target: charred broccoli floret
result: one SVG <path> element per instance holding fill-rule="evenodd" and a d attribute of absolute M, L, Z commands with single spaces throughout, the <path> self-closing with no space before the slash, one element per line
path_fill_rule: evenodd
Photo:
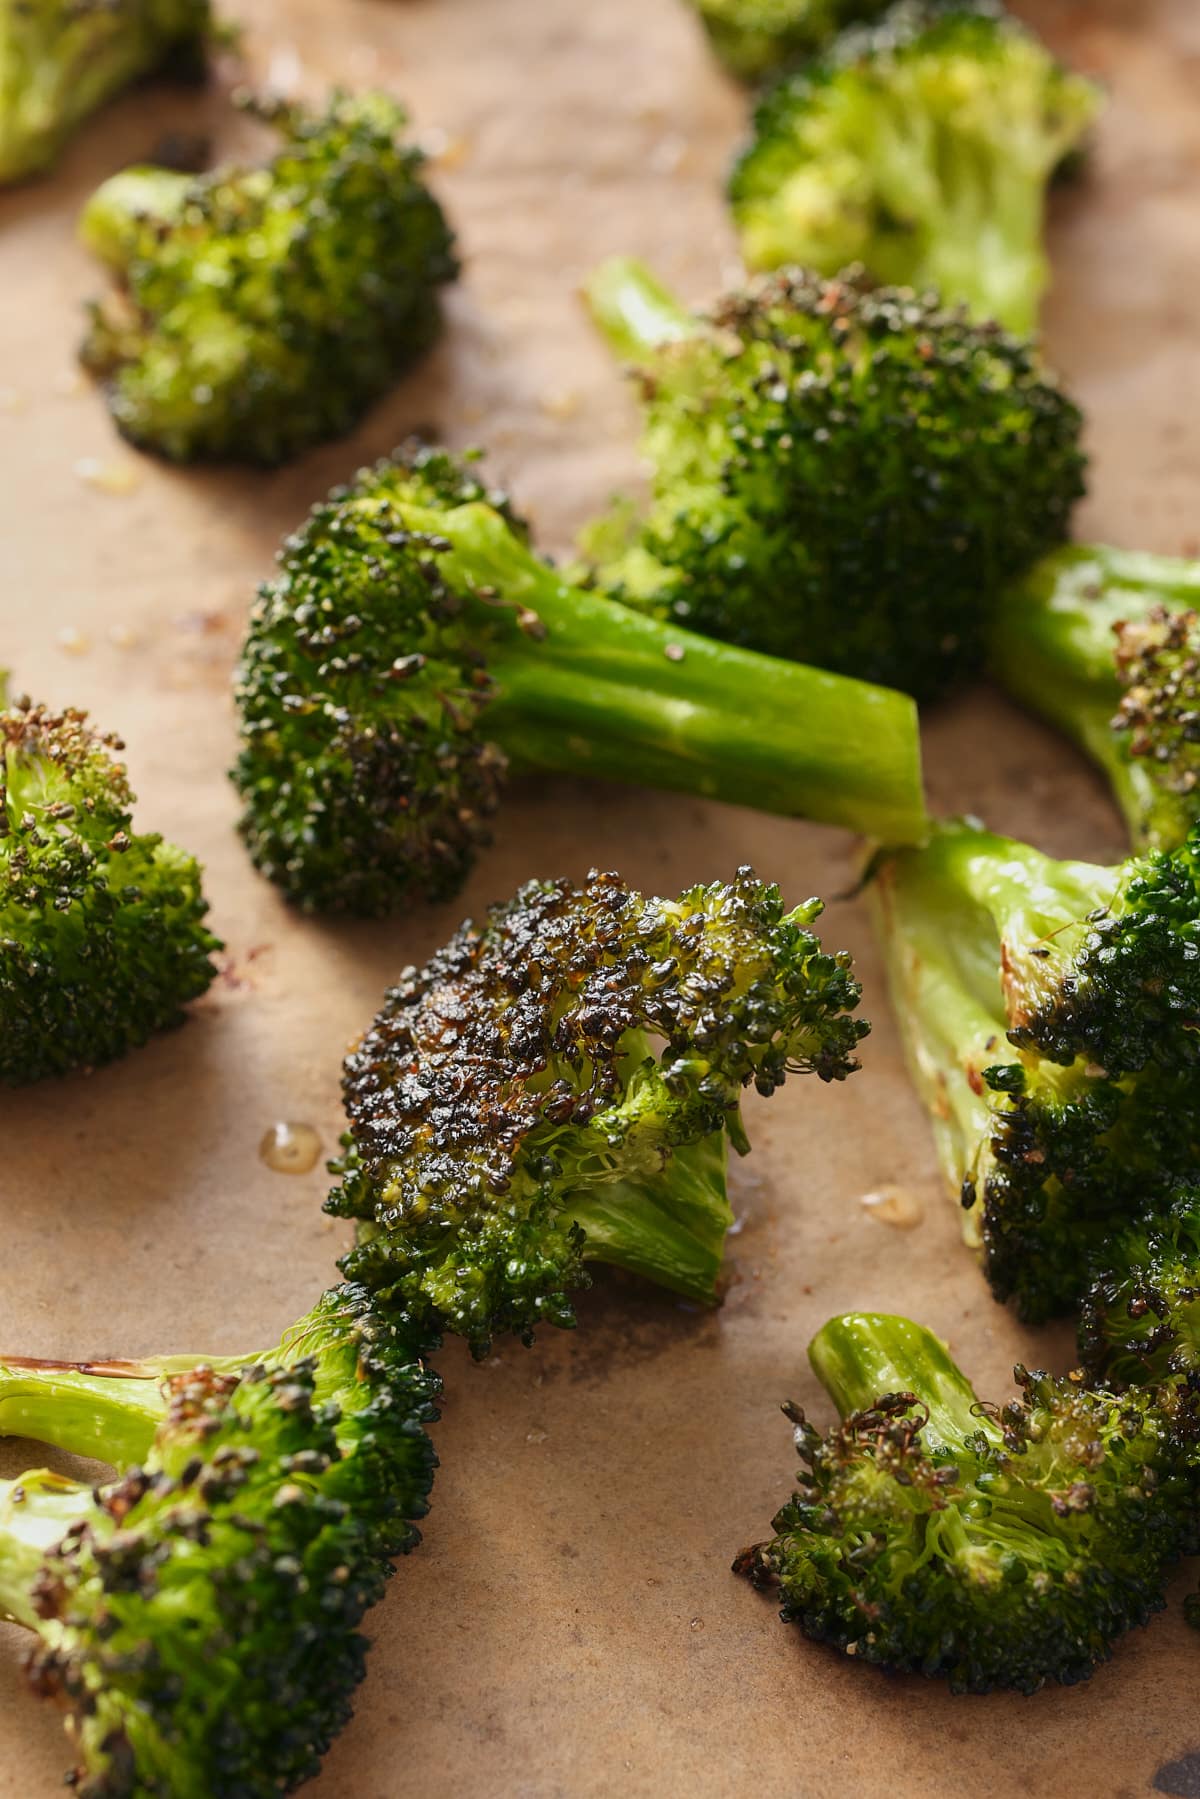
<path fill-rule="evenodd" d="M 990 649 L 993 671 L 1014 696 L 1054 723 L 1095 760 L 1106 775 L 1138 847 L 1174 848 L 1200 819 L 1200 583 L 1200 562 L 1094 546 L 1069 546 L 1051 554 L 1014 585 L 992 618 Z"/>
<path fill-rule="evenodd" d="M 253 110 L 277 129 L 285 145 L 266 167 L 228 167 L 197 176 L 156 168 L 130 168 L 104 183 L 83 211 L 82 240 L 114 273 L 120 286 L 93 307 L 81 352 L 84 365 L 103 379 L 114 422 L 131 442 L 178 462 L 218 459 L 273 465 L 324 439 L 343 434 L 434 339 L 440 326 L 439 288 L 458 272 L 444 214 L 421 180 L 422 154 L 397 142 L 406 116 L 390 97 L 335 95 L 319 113 L 283 103 L 253 103 Z"/>
<path fill-rule="evenodd" d="M 438 900 L 456 892 L 484 836 L 507 769 L 626 779 L 858 827 L 890 841 L 918 841 L 925 830 L 916 717 L 909 699 L 792 664 L 722 648 L 570 586 L 533 554 L 504 503 L 447 455 L 427 450 L 382 463 L 333 495 L 282 548 L 280 575 L 260 591 L 236 680 L 243 746 L 232 776 L 246 805 L 241 827 L 256 864 L 305 908 L 384 913 L 413 897 Z"/>
<path fill-rule="evenodd" d="M 900 0 L 876 26 L 846 31 L 825 54 L 769 91 L 758 107 L 752 137 L 731 173 L 730 196 L 746 262 L 763 270 L 794 262 L 829 273 L 860 261 L 880 280 L 918 289 L 932 286 L 948 301 L 964 301 L 973 314 L 1023 334 L 1034 330 L 1048 270 L 1042 242 L 1046 191 L 1054 172 L 1080 145 L 1100 106 L 1093 84 L 1065 70 L 1033 35 L 991 0 Z"/>
<path fill-rule="evenodd" d="M 94 1799 L 207 1799 L 214 1793 L 267 1796 L 290 1791 L 316 1772 L 329 1742 L 348 1719 L 367 1648 L 356 1626 L 384 1589 L 392 1557 L 413 1545 L 435 1463 L 426 1433 L 436 1385 L 402 1336 L 376 1316 L 363 1293 L 344 1288 L 327 1295 L 267 1358 L 191 1365 L 186 1357 L 89 1366 L 0 1362 L 0 1426 L 111 1461 L 125 1472 L 96 1489 L 40 1471 L 0 1487 L 0 1613 L 38 1634 L 27 1664 L 34 1689 L 62 1703 L 79 1762 L 75 1790 Z"/>
<path fill-rule="evenodd" d="M 694 0 L 717 55 L 733 74 L 745 81 L 757 82 L 818 49 L 847 24 L 875 17 L 885 9 L 889 0 Z"/>
<path fill-rule="evenodd" d="M 1123 1218 L 1166 1195 L 1200 1166 L 1200 828 L 1175 853 L 1151 852 L 1112 868 L 1053 860 L 1023 844 L 961 823 L 938 828 L 928 849 L 884 858 L 873 885 L 895 1006 L 916 1084 L 930 1112 L 943 1169 L 964 1206 L 967 1240 L 982 1248 L 987 1275 L 998 1299 L 1015 1298 L 1022 1316 L 1036 1323 L 1077 1303 L 1086 1284 L 1088 1258 Z"/>
<path fill-rule="evenodd" d="M 155 834 L 136 832 L 120 738 L 93 731 L 84 713 L 71 709 L 56 712 L 22 699 L 0 712 L 0 1079 L 14 1085 L 105 1063 L 182 1018 L 184 1005 L 207 990 L 215 971 L 209 955 L 221 945 L 206 928 L 200 868 L 193 858 Z"/>
<path fill-rule="evenodd" d="M 744 1087 L 770 1096 L 791 1072 L 840 1081 L 857 1067 L 853 1051 L 869 1027 L 852 1016 L 860 995 L 846 955 L 825 953 L 810 927 L 822 909 L 815 900 L 786 913 L 777 890 L 742 868 L 731 884 L 691 888 L 675 900 L 645 898 L 611 875 L 593 874 L 581 889 L 563 881 L 530 884 L 478 925 L 469 924 L 421 970 L 407 969 L 344 1067 L 348 1151 L 327 1209 L 359 1221 L 359 1240 L 340 1265 L 418 1332 L 456 1331 L 482 1354 L 492 1334 L 574 1322 L 569 1298 L 590 1259 L 617 1264 L 700 1301 L 713 1300 L 730 1215 L 725 1186 L 725 1145 L 749 1149 L 739 1110 Z"/>
<path fill-rule="evenodd" d="M 205 41 L 211 30 L 210 0 L 0 0 L 0 186 L 47 168 L 83 120 L 116 93 L 140 77 L 161 69 L 191 75 L 202 72 Z"/>
<path fill-rule="evenodd" d="M 1089 1677 L 1123 1634 L 1162 1608 L 1165 1572 L 1189 1542 L 1194 1501 L 1187 1469 L 1195 1422 L 1175 1392 L 1133 1399 L 1017 1367 L 1018 1396 L 1000 1407 L 981 1402 L 938 1338 L 904 1318 L 851 1314 L 828 1322 L 810 1346 L 810 1360 L 843 1420 L 822 1437 L 796 1406 L 785 1407 L 803 1463 L 798 1491 L 773 1521 L 774 1539 L 742 1552 L 734 1569 L 780 1594 L 783 1618 L 856 1658 L 894 1670 L 946 1678 L 954 1691 L 979 1693 L 1002 1687 L 1030 1694 L 1050 1681 L 1070 1685 Z"/>
<path fill-rule="evenodd" d="M 1079 413 L 1042 367 L 1034 348 L 909 292 L 874 288 L 853 271 L 831 281 L 792 270 L 752 284 L 703 316 L 686 313 L 638 263 L 618 259 L 601 267 L 588 286 L 591 309 L 616 351 L 635 364 L 645 412 L 643 450 L 652 471 L 652 496 L 644 517 L 626 504 L 584 534 L 583 551 L 598 584 L 624 602 L 735 644 L 887 683 L 927 699 L 982 661 L 984 629 L 1008 582 L 1066 537 L 1072 507 L 1084 489 Z"/>
<path fill-rule="evenodd" d="M 1157 1386 L 1178 1379 L 1200 1382 L 1200 1196 L 1194 1188 L 1180 1191 L 1169 1205 L 1126 1222 L 1108 1238 L 1096 1258 L 1095 1274 L 1081 1307 L 1080 1354 L 1089 1373 L 1119 1387 Z"/>

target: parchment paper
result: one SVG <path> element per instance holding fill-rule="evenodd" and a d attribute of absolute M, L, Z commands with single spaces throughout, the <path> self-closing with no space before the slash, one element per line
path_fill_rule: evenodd
<path fill-rule="evenodd" d="M 298 921 L 252 872 L 232 832 L 230 667 L 251 593 L 282 534 L 330 484 L 422 424 L 460 445 L 483 441 L 551 548 L 637 472 L 632 401 L 593 338 L 572 290 L 607 251 L 642 252 L 691 299 L 708 298 L 736 268 L 719 185 L 744 112 L 677 0 L 230 0 L 254 72 L 303 91 L 378 80 L 403 95 L 440 158 L 434 177 L 459 227 L 467 266 L 443 346 L 355 435 L 275 475 L 173 472 L 123 447 L 72 362 L 82 300 L 99 282 L 71 235 L 78 207 L 99 178 L 150 149 L 166 126 L 210 128 L 222 153 L 243 140 L 221 94 L 144 90 L 96 119 L 52 178 L 0 198 L 0 511 L 4 515 L 2 659 L 36 695 L 85 705 L 127 737 L 142 826 L 161 826 L 202 855 L 227 962 L 188 1026 L 102 1073 L 0 1098 L 0 1347 L 39 1353 L 233 1351 L 271 1343 L 328 1281 L 345 1235 L 319 1212 L 327 1177 L 276 1175 L 257 1158 L 258 1140 L 276 1118 L 311 1123 L 335 1147 L 340 1056 L 402 964 L 425 956 L 468 913 L 532 875 L 607 865 L 663 891 L 751 860 L 795 898 L 848 889 L 854 846 L 839 834 L 704 804 L 555 782 L 513 793 L 463 901 L 372 928 Z M 856 952 L 876 1026 L 861 1075 L 840 1091 L 800 1081 L 749 1117 L 756 1153 L 738 1171 L 728 1300 L 710 1316 L 605 1275 L 581 1302 L 577 1334 L 547 1332 L 531 1352 L 506 1343 L 484 1367 L 449 1347 L 441 1471 L 425 1540 L 370 1621 L 376 1644 L 357 1714 L 312 1790 L 323 1799 L 588 1799 L 609 1793 L 797 1798 L 982 1795 L 1093 1799 L 1200 1793 L 1200 1645 L 1173 1607 L 1082 1690 L 958 1701 L 919 1679 L 890 1680 L 807 1643 L 727 1567 L 791 1489 L 794 1453 L 777 1402 L 789 1396 L 827 1416 L 804 1359 L 808 1337 L 835 1310 L 869 1306 L 910 1311 L 946 1336 L 984 1392 L 1002 1396 L 1014 1357 L 1067 1364 L 1068 1333 L 1025 1333 L 989 1299 L 937 1179 L 926 1125 L 902 1071 L 862 907 L 833 902 L 826 937 Z M 1200 550 L 1193 500 L 1200 461 L 1200 9 L 1193 0 L 1029 0 L 1028 15 L 1113 91 L 1089 177 L 1057 201 L 1048 345 L 1089 411 L 1096 467 L 1082 531 L 1166 551 Z M 1097 781 L 1047 733 L 980 691 L 929 720 L 929 775 L 939 806 L 977 811 L 1059 853 L 1117 857 L 1122 834 Z M 0 1630 L 0 1793 L 50 1799 L 67 1759 L 55 1713 L 22 1692 L 15 1631 Z M 890 1185 L 917 1199 L 924 1219 L 907 1233 L 881 1226 L 859 1200 Z M 0 1472 L 15 1473 L 37 1454 L 8 1444 Z"/>

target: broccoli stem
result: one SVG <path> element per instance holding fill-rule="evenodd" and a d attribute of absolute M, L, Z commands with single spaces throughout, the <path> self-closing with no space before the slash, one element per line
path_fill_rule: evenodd
<path fill-rule="evenodd" d="M 46 1470 L 38 1470 L 0 1484 L 0 1618 L 32 1630 L 39 1628 L 40 1618 L 32 1597 L 33 1586 L 48 1553 L 57 1547 L 72 1524 L 94 1511 L 91 1487 Z"/>
<path fill-rule="evenodd" d="M 889 843 L 918 843 L 926 832 L 916 708 L 909 696 L 687 633 L 566 583 L 522 545 L 492 508 L 476 503 L 437 513 L 401 503 L 396 508 L 410 528 L 447 542 L 438 567 L 452 589 L 468 597 L 489 637 L 486 662 L 497 692 L 487 714 L 487 734 L 507 753 L 515 773 L 574 774 L 662 787 L 863 831 Z"/>
<path fill-rule="evenodd" d="M 965 1441 L 983 1431 L 999 1443 L 1003 1437 L 981 1410 L 973 1388 L 951 1358 L 944 1344 L 925 1328 L 897 1315 L 849 1314 L 830 1320 L 817 1334 L 808 1348 L 812 1367 L 844 1419 L 857 1412 L 870 1409 L 886 1394 L 913 1393 L 928 1413 L 928 1422 L 923 1428 L 923 1440 L 931 1453 L 960 1452 Z"/>
<path fill-rule="evenodd" d="M 591 316 L 614 353 L 627 362 L 645 362 L 662 345 L 696 336 L 703 328 L 694 315 L 684 308 L 638 259 L 615 256 L 605 261 L 589 276 L 583 291 Z"/>
<path fill-rule="evenodd" d="M 568 1213 L 586 1231 L 585 1258 L 615 1265 L 705 1305 L 711 1305 L 723 1262 L 724 1240 L 734 1218 L 726 1194 L 726 1136 L 715 1132 L 708 1138 L 673 1150 L 667 1180 L 606 1182 L 568 1205 Z"/>
<path fill-rule="evenodd" d="M 181 1356 L 157 1358 L 139 1362 L 72 1363 L 16 1357 L 0 1358 L 0 1436 L 26 1437 L 71 1453 L 104 1461 L 115 1467 L 127 1467 L 145 1456 L 167 1411 L 160 1384 L 170 1374 L 192 1369 L 206 1358 Z M 243 1366 L 245 1358 L 228 1358 L 230 1367 Z"/>

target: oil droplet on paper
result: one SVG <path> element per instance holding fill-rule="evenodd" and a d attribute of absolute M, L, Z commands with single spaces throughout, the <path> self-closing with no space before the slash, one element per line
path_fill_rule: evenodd
<path fill-rule="evenodd" d="M 134 491 L 140 482 L 140 473 L 131 462 L 104 462 L 92 457 L 84 457 L 75 462 L 74 471 L 78 478 L 99 491 L 115 495 L 125 495 Z"/>
<path fill-rule="evenodd" d="M 526 1442 L 533 1445 L 538 1445 L 545 1442 L 548 1438 L 548 1432 L 543 1429 L 535 1427 L 526 1434 Z"/>
<path fill-rule="evenodd" d="M 71 625 L 58 630 L 56 641 L 60 650 L 69 655 L 80 656 L 87 654 L 91 648 L 91 640 L 82 632 Z"/>
<path fill-rule="evenodd" d="M 887 1187 L 862 1196 L 860 1203 L 869 1215 L 881 1223 L 897 1229 L 910 1230 L 919 1225 L 924 1218 L 924 1207 L 919 1198 L 907 1189 L 896 1187 Z"/>
<path fill-rule="evenodd" d="M 264 1134 L 259 1147 L 260 1159 L 275 1172 L 296 1175 L 307 1173 L 316 1165 L 321 1152 L 321 1140 L 315 1129 L 307 1124 L 278 1121 Z"/>
<path fill-rule="evenodd" d="M 689 1625 L 690 1629 L 695 1632 L 700 1632 L 704 1630 L 705 1626 L 703 1618 L 699 1616 L 691 1617 Z"/>

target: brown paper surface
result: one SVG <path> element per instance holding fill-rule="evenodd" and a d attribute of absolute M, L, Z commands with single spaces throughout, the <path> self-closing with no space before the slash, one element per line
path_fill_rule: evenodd
<path fill-rule="evenodd" d="M 122 446 L 72 362 L 82 302 L 99 280 L 71 236 L 76 209 L 99 178 L 149 150 L 166 126 L 210 127 L 222 153 L 242 140 L 222 97 L 150 89 L 121 101 L 80 136 L 53 178 L 0 197 L 0 427 L 3 605 L 0 657 L 37 696 L 85 705 L 125 734 L 144 827 L 163 827 L 204 858 L 225 971 L 186 1027 L 98 1074 L 0 1098 L 0 1348 L 59 1354 L 228 1351 L 270 1343 L 328 1281 L 345 1235 L 319 1212 L 326 1176 L 281 1177 L 258 1160 L 259 1138 L 277 1118 L 312 1123 L 330 1152 L 339 1133 L 339 1058 L 403 963 L 424 957 L 468 913 L 532 875 L 618 866 L 633 882 L 669 891 L 751 860 L 796 899 L 849 887 L 854 846 L 841 834 L 686 800 L 552 782 L 513 792 L 462 902 L 373 926 L 300 921 L 251 870 L 232 831 L 230 669 L 248 600 L 281 535 L 330 484 L 419 425 L 490 449 L 550 548 L 636 473 L 633 405 L 585 322 L 573 289 L 601 254 L 638 251 L 692 299 L 709 297 L 736 267 L 719 184 L 743 111 L 676 0 L 231 0 L 254 71 L 303 90 L 380 81 L 409 100 L 420 132 L 442 146 L 434 176 L 460 230 L 466 265 L 442 348 L 355 433 L 275 475 L 170 471 Z M 483 1367 L 449 1347 L 440 1472 L 425 1540 L 370 1621 L 376 1644 L 356 1716 L 312 1789 L 324 1799 L 587 1799 L 601 1795 L 1021 1795 L 1089 1799 L 1200 1792 L 1200 1646 L 1173 1607 L 1082 1690 L 961 1700 L 917 1679 L 890 1680 L 807 1643 L 727 1567 L 790 1491 L 794 1454 L 777 1403 L 788 1396 L 828 1415 L 804 1360 L 807 1339 L 830 1313 L 855 1306 L 907 1310 L 946 1336 L 984 1392 L 1001 1395 L 1014 1357 L 1066 1362 L 1068 1334 L 1024 1332 L 988 1298 L 938 1182 L 924 1119 L 905 1081 L 862 906 L 839 901 L 827 912 L 826 939 L 856 952 L 875 1024 L 862 1075 L 838 1091 L 800 1080 L 749 1118 L 756 1153 L 737 1169 L 728 1301 L 711 1316 L 603 1274 L 580 1303 L 576 1334 L 546 1332 L 532 1352 L 505 1342 Z M 1081 531 L 1169 552 L 1200 548 L 1193 498 L 1200 462 L 1200 10 L 1192 0 L 1029 0 L 1028 15 L 1113 89 L 1090 175 L 1056 204 L 1048 346 L 1089 411 L 1096 466 Z M 1115 858 L 1123 839 L 1100 784 L 1051 736 L 981 691 L 929 721 L 929 776 L 938 806 L 977 811 L 1057 852 Z M 0 1794 L 35 1799 L 55 1793 L 67 1758 L 55 1714 L 20 1690 L 17 1632 L 0 1628 Z M 878 1224 L 859 1200 L 890 1183 L 918 1198 L 923 1222 L 904 1233 Z M 12 1443 L 0 1447 L 0 1473 L 39 1459 Z M 1154 1788 L 1156 1769 L 1196 1757 Z"/>

